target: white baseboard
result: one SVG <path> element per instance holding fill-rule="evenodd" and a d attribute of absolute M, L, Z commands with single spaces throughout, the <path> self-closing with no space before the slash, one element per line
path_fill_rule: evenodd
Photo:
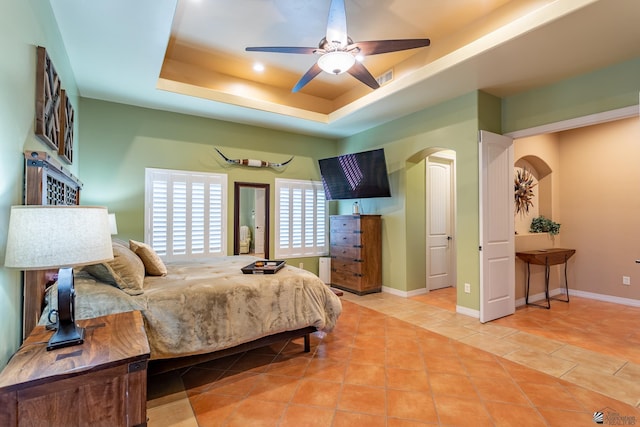
<path fill-rule="evenodd" d="M 542 292 L 537 294 L 531 295 L 529 297 L 529 302 L 535 302 L 547 299 L 546 298 L 545 294 L 546 293 Z M 564 289 L 557 288 L 550 290 L 549 295 L 552 297 L 556 296 L 560 294 L 564 294 Z M 516 308 L 517 307 L 526 305 L 525 298 L 520 298 L 515 301 Z"/>
<path fill-rule="evenodd" d="M 476 310 L 461 306 L 457 305 L 456 306 L 456 313 L 462 314 L 468 316 L 479 319 L 480 315 L 479 314 L 479 310 Z"/>
<path fill-rule="evenodd" d="M 403 291 L 396 289 L 388 287 L 383 286 L 382 291 L 390 294 L 406 298 L 412 297 L 420 295 L 427 294 L 428 292 L 425 288 L 409 291 Z M 456 313 L 466 315 L 475 318 L 479 319 L 479 311 L 465 307 L 457 305 L 456 308 Z"/>
<path fill-rule="evenodd" d="M 640 300 L 594 293 L 584 291 L 569 289 L 569 297 L 573 296 L 613 303 L 629 306 L 640 307 Z M 409 291 L 405 291 L 383 286 L 381 291 L 394 295 L 406 298 L 426 294 L 427 290 L 425 288 Z M 479 310 L 472 309 L 462 306 L 456 305 L 456 312 L 479 319 Z M 529 296 L 529 302 L 535 302 L 545 300 L 545 294 L 543 292 Z M 564 288 L 551 289 L 549 293 L 551 297 L 566 293 Z M 516 307 L 525 306 L 525 298 L 520 298 L 515 301 Z"/>
<path fill-rule="evenodd" d="M 628 298 L 607 295 L 594 293 L 590 292 L 569 289 L 569 297 L 574 296 L 608 302 L 624 305 L 636 307 L 640 307 L 640 300 Z"/>
<path fill-rule="evenodd" d="M 640 307 L 640 300 L 627 298 L 595 293 L 577 290 L 569 289 L 569 297 L 573 296 L 596 300 L 601 301 L 636 307 Z M 536 302 L 545 299 L 545 293 L 539 293 L 529 297 L 529 301 Z M 565 295 L 565 288 L 557 288 L 550 291 L 550 296 Z M 516 301 L 516 306 L 521 306 L 525 305 L 525 298 L 521 298 Z"/>
<path fill-rule="evenodd" d="M 382 288 L 382 292 L 388 293 L 394 295 L 406 298 L 412 297 L 424 294 L 428 293 L 427 292 L 426 288 L 423 288 L 410 291 L 404 291 L 384 286 Z"/>

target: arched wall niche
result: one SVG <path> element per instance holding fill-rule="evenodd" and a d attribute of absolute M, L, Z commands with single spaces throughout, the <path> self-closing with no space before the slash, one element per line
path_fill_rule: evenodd
<path fill-rule="evenodd" d="M 553 218 L 553 185 L 553 171 L 549 165 L 540 157 L 533 155 L 526 155 L 516 160 L 514 164 L 515 170 L 522 169 L 528 170 L 533 176 L 536 185 L 533 189 L 534 194 L 533 205 L 527 214 L 516 213 L 515 224 L 517 234 L 527 234 L 532 220 L 532 219 L 538 216 L 543 216 L 547 218 Z"/>

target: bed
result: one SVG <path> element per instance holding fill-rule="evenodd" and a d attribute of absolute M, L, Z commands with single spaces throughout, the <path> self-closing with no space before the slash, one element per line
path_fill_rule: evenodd
<path fill-rule="evenodd" d="M 342 310 L 340 299 L 313 273 L 288 265 L 274 274 L 243 274 L 241 268 L 259 259 L 249 256 L 216 257 L 203 260 L 164 263 L 147 244 L 133 241 L 126 242 L 114 240 L 114 261 L 75 269 L 75 314 L 77 320 L 137 309 L 142 313 L 151 350 L 150 374 L 157 373 L 244 351 L 283 340 L 304 337 L 304 350 L 309 351 L 309 334 L 318 331 L 332 331 Z M 41 272 L 36 275 L 25 276 L 25 301 L 24 334 L 28 335 L 37 321 L 47 323 L 50 309 L 57 307 L 55 284 L 51 285 L 51 273 Z M 59 173 L 56 163 L 45 153 L 26 153 L 26 204 L 46 204 L 51 193 L 51 177 Z M 72 204 L 78 204 L 81 185 L 74 177 L 63 174 L 63 190 L 72 189 L 73 197 L 64 197 Z"/>
<path fill-rule="evenodd" d="M 249 344 L 267 338 L 285 336 L 307 336 L 314 331 L 328 332 L 333 329 L 341 311 L 341 301 L 314 273 L 287 265 L 275 274 L 243 274 L 241 268 L 260 259 L 249 256 L 218 257 L 202 260 L 167 263 L 156 260 L 165 269 L 150 275 L 148 266 L 131 249 L 116 240 L 113 245 L 115 259 L 107 263 L 83 267 L 75 270 L 76 319 L 92 318 L 114 313 L 137 310 L 142 313 L 151 351 L 151 360 L 180 359 L 186 366 L 188 360 L 212 359 L 213 353 L 229 354 L 232 349 L 244 349 Z M 49 307 L 57 307 L 55 285 L 48 290 L 41 323 L 47 323 Z M 145 245 L 134 241 L 130 245 Z"/>

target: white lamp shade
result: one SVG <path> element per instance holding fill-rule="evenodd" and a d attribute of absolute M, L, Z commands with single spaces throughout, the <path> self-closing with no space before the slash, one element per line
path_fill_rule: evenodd
<path fill-rule="evenodd" d="M 109 213 L 108 216 L 109 220 L 110 234 L 113 235 L 117 235 L 118 233 L 117 226 L 116 217 L 114 213 Z"/>
<path fill-rule="evenodd" d="M 70 267 L 98 263 L 113 259 L 108 212 L 106 208 L 93 206 L 53 206 L 27 205 L 25 206 L 12 206 L 10 217 L 5 260 L 5 266 L 27 270 L 40 270 L 63 267 Z"/>
<path fill-rule="evenodd" d="M 355 57 L 350 53 L 342 51 L 334 51 L 323 54 L 319 59 L 317 63 L 320 68 L 324 71 L 331 74 L 341 74 L 345 72 L 355 64 Z"/>

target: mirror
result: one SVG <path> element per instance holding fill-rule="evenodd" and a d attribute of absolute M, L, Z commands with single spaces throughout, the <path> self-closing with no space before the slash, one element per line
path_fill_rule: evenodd
<path fill-rule="evenodd" d="M 244 254 L 269 259 L 269 213 L 270 185 L 266 184 L 239 182 L 234 182 L 234 255 L 240 255 Z"/>

